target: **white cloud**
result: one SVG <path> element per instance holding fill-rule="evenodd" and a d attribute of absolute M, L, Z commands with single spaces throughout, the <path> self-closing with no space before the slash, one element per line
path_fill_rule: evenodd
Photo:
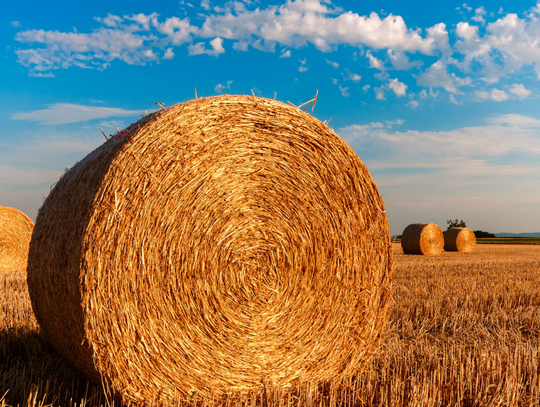
<path fill-rule="evenodd" d="M 485 91 L 476 91 L 475 94 L 478 98 L 483 99 L 490 99 L 490 93 Z"/>
<path fill-rule="evenodd" d="M 194 43 L 195 39 L 217 38 L 234 41 L 233 49 L 246 50 L 248 46 L 273 52 L 276 44 L 297 48 L 310 44 L 325 52 L 330 51 L 343 44 L 359 47 L 364 46 L 374 49 L 392 49 L 399 61 L 405 61 L 404 52 L 418 52 L 431 55 L 435 50 L 435 40 L 429 36 L 423 39 L 419 30 L 409 29 L 401 16 L 389 15 L 383 18 L 375 13 L 365 16 L 333 7 L 325 0 L 289 0 L 282 5 L 250 10 L 246 7 L 251 3 L 230 2 L 221 7 L 212 8 L 209 0 L 202 0 L 200 4 L 207 14 L 201 15 L 202 25 L 192 24 L 188 18 L 182 19 L 174 16 L 159 22 L 157 13 L 120 16 L 109 14 L 105 17 L 95 19 L 103 26 L 89 33 L 30 30 L 19 32 L 15 40 L 28 44 L 30 48 L 17 50 L 19 62 L 35 71 L 41 72 L 74 66 L 105 69 L 111 61 L 118 59 L 130 64 L 143 64 L 156 59 L 157 50 L 189 43 L 190 55 L 206 54 L 215 55 L 222 53 L 219 46 L 208 52 L 201 41 Z"/>
<path fill-rule="evenodd" d="M 195 33 L 196 35 L 197 29 L 190 24 L 190 20 L 188 18 L 182 19 L 176 17 L 172 17 L 167 19 L 164 23 L 158 23 L 156 28 L 159 33 L 165 35 L 166 39 L 170 40 L 171 45 L 179 46 L 185 43 L 191 42 Z"/>
<path fill-rule="evenodd" d="M 485 24 L 485 20 L 484 17 L 487 13 L 484 7 L 482 6 L 476 9 L 475 10 L 475 16 L 472 17 L 472 20 L 478 22 L 482 24 L 482 25 Z"/>
<path fill-rule="evenodd" d="M 451 95 L 450 93 L 449 97 L 449 101 L 452 103 L 457 105 L 461 105 L 463 103 L 458 102 L 452 93 Z"/>
<path fill-rule="evenodd" d="M 401 82 L 399 82 L 397 78 L 389 80 L 389 85 L 388 85 L 390 89 L 394 91 L 395 95 L 399 97 L 404 96 L 406 95 L 407 85 Z"/>
<path fill-rule="evenodd" d="M 357 83 L 361 80 L 361 76 L 355 73 L 350 72 L 348 69 L 345 69 L 345 72 L 341 74 L 345 80 L 350 80 L 356 83 Z"/>
<path fill-rule="evenodd" d="M 11 24 L 13 27 L 17 28 L 21 26 L 20 22 L 18 21 L 12 21 Z"/>
<path fill-rule="evenodd" d="M 201 7 L 206 10 L 210 10 L 211 9 L 210 2 L 209 0 L 202 0 L 201 3 Z"/>
<path fill-rule="evenodd" d="M 332 61 L 328 59 L 325 59 L 326 62 L 330 65 L 337 69 L 339 67 L 339 63 Z"/>
<path fill-rule="evenodd" d="M 409 103 L 409 104 L 413 110 L 414 109 L 417 108 L 419 103 L 417 102 L 419 101 L 411 100 Z"/>
<path fill-rule="evenodd" d="M 539 160 L 540 156 L 540 120 L 522 115 L 513 114 L 498 116 L 488 119 L 484 125 L 460 128 L 446 131 L 421 131 L 409 130 L 402 132 L 392 131 L 392 127 L 381 123 L 370 123 L 366 125 L 353 125 L 338 129 L 337 133 L 354 148 L 362 150 L 365 157 L 373 157 L 366 163 L 370 169 L 385 168 L 439 168 L 441 172 L 448 174 L 474 175 L 480 172 L 488 175 L 492 173 L 503 174 L 510 169 L 516 174 L 531 173 L 531 163 L 535 171 L 540 172 Z M 522 161 L 515 166 L 500 158 L 512 154 L 524 154 L 536 156 L 528 161 Z"/>
<path fill-rule="evenodd" d="M 37 121 L 43 124 L 53 125 L 87 121 L 101 118 L 125 116 L 132 116 L 136 117 L 143 113 L 143 110 L 127 110 L 119 108 L 102 107 L 63 103 L 49 104 L 46 109 L 27 112 L 14 113 L 10 119 L 17 120 Z"/>
<path fill-rule="evenodd" d="M 341 90 L 341 95 L 345 97 L 349 97 L 348 89 L 350 88 L 346 87 L 343 87 L 339 86 L 340 92 Z"/>
<path fill-rule="evenodd" d="M 419 67 L 422 65 L 422 61 L 417 61 L 411 62 L 408 57 L 404 52 L 399 51 L 399 52 L 389 49 L 387 52 L 389 58 L 392 64 L 392 67 L 397 70 L 408 70 L 412 68 Z"/>
<path fill-rule="evenodd" d="M 508 96 L 504 90 L 494 89 L 493 89 L 491 94 L 491 98 L 495 101 L 503 101 L 509 98 L 508 97 Z"/>
<path fill-rule="evenodd" d="M 374 90 L 376 95 L 376 99 L 379 100 L 385 100 L 384 86 L 380 86 L 382 87 L 375 87 Z"/>
<path fill-rule="evenodd" d="M 361 88 L 365 91 L 363 92 L 367 92 L 370 88 L 370 85 L 368 84 L 364 86 Z"/>
<path fill-rule="evenodd" d="M 424 99 L 427 99 L 428 97 L 427 91 L 424 89 L 423 89 L 419 92 L 419 96 Z"/>
<path fill-rule="evenodd" d="M 144 53 L 152 48 L 147 43 L 153 39 L 147 36 L 136 34 L 132 32 L 103 28 L 90 34 L 68 33 L 61 33 L 57 31 L 31 30 L 17 33 L 15 39 L 22 42 L 44 44 L 46 48 L 40 48 L 21 50 L 17 50 L 18 62 L 38 72 L 42 72 L 60 68 L 67 68 L 72 66 L 102 68 L 106 68 L 112 60 L 119 59 L 129 64 L 144 64 L 155 57 L 149 57 Z"/>
<path fill-rule="evenodd" d="M 289 50 L 287 50 L 281 53 L 280 58 L 287 58 L 291 57 L 291 51 Z"/>
<path fill-rule="evenodd" d="M 383 70 L 385 69 L 384 65 L 381 60 L 372 55 L 372 54 L 369 50 L 366 52 L 366 56 L 369 60 L 369 67 L 381 70 Z"/>
<path fill-rule="evenodd" d="M 487 25 L 485 35 L 480 37 L 477 27 L 471 26 L 467 23 L 458 23 L 456 33 L 461 39 L 455 43 L 456 50 L 464 56 L 462 62 L 455 63 L 465 72 L 476 72 L 481 75 L 486 82 L 491 83 L 496 82 L 503 76 L 519 70 L 527 65 L 533 65 L 536 72 L 540 77 L 540 50 L 538 46 L 540 39 L 540 11 L 533 7 L 525 18 L 520 18 L 515 14 L 510 13 Z"/>
<path fill-rule="evenodd" d="M 307 65 L 306 67 L 307 59 L 305 58 L 300 60 L 299 60 L 301 64 L 299 68 L 298 69 L 299 72 L 306 72 L 308 69 Z"/>
<path fill-rule="evenodd" d="M 434 50 L 433 40 L 421 38 L 418 32 L 407 28 L 401 16 L 389 15 L 382 20 L 375 12 L 365 17 L 352 12 L 343 12 L 339 9 L 331 9 L 326 2 L 314 0 L 289 1 L 281 6 L 271 6 L 267 8 L 250 11 L 243 7 L 238 7 L 236 2 L 224 9 L 224 13 L 207 16 L 202 28 L 203 36 L 219 36 L 230 39 L 244 39 L 257 38 L 274 41 L 287 46 L 300 47 L 311 43 L 323 51 L 328 51 L 341 44 L 359 46 L 363 45 L 377 49 L 391 48 L 400 51 L 418 51 L 430 55 Z"/>
<path fill-rule="evenodd" d="M 458 77 L 453 73 L 448 73 L 446 66 L 439 60 L 433 64 L 424 72 L 417 77 L 417 84 L 421 86 L 432 87 L 442 87 L 449 92 L 454 93 L 459 93 L 458 88 L 469 84 L 473 81 L 469 77 L 463 78 Z"/>
<path fill-rule="evenodd" d="M 242 52 L 248 51 L 249 47 L 249 46 L 248 42 L 244 41 L 238 41 L 233 43 L 233 49 L 235 49 L 237 51 L 244 51 Z M 289 57 L 290 55 L 290 53 L 288 51 L 283 54 L 282 53 L 282 57 L 288 57 L 284 54 L 288 54 Z"/>
<path fill-rule="evenodd" d="M 508 99 L 508 96 L 504 90 L 500 90 L 495 88 L 490 92 L 482 91 L 476 91 L 475 94 L 478 98 L 486 100 L 487 99 L 500 102 Z"/>
<path fill-rule="evenodd" d="M 494 84 L 503 76 L 520 71 L 523 67 L 532 67 L 540 75 L 540 7 L 533 7 L 521 15 L 507 13 L 481 29 L 469 21 L 458 22 L 455 27 L 455 42 L 451 46 L 446 23 L 441 22 L 426 28 L 408 28 L 402 16 L 390 14 L 384 16 L 373 13 L 362 16 L 335 6 L 328 0 L 280 0 L 281 4 L 261 7 L 258 2 L 244 1 L 232 1 L 213 8 L 210 0 L 202 0 L 200 12 L 195 21 L 174 16 L 160 19 L 157 13 L 118 16 L 109 14 L 105 17 L 96 19 L 100 26 L 87 33 L 34 30 L 19 31 L 14 38 L 24 45 L 16 51 L 19 63 L 30 68 L 30 76 L 52 76 L 53 70 L 74 67 L 105 69 L 115 60 L 142 65 L 162 59 L 170 59 L 179 54 L 175 47 L 185 46 L 190 56 L 204 54 L 217 56 L 225 52 L 225 42 L 230 40 L 235 51 L 247 51 L 252 48 L 268 52 L 283 50 L 279 56 L 286 58 L 292 55 L 290 49 L 312 45 L 322 52 L 334 52 L 343 44 L 360 49 L 354 54 L 366 56 L 370 67 L 381 71 L 398 70 L 413 70 L 419 86 L 441 87 L 452 93 L 459 93 L 461 87 L 481 81 Z M 440 60 L 424 68 L 415 54 L 436 55 Z M 483 6 L 475 8 L 473 19 L 483 24 L 486 16 L 490 15 Z M 327 57 L 327 62 L 336 67 L 338 63 Z M 465 2 L 462 9 L 473 11 Z M 301 66 L 300 72 L 308 67 Z"/>
<path fill-rule="evenodd" d="M 201 42 L 194 44 L 188 46 L 189 55 L 191 56 L 204 54 L 212 56 L 217 56 L 225 52 L 225 51 L 222 45 L 223 39 L 218 37 L 210 41 L 211 49 L 206 49 L 205 43 Z"/>
<path fill-rule="evenodd" d="M 449 38 L 448 33 L 446 29 L 446 25 L 443 23 L 439 23 L 427 29 L 428 36 L 433 39 L 435 43 L 438 50 L 444 55 L 449 55 L 453 52 L 451 47 L 449 43 Z"/>
<path fill-rule="evenodd" d="M 175 55 L 173 51 L 172 52 L 172 48 L 168 48 L 165 53 L 163 57 L 163 59 L 173 59 Z"/>
<path fill-rule="evenodd" d="M 231 85 L 233 82 L 233 80 L 228 80 L 225 85 L 221 84 L 217 84 L 214 89 L 217 93 L 222 93 L 226 90 L 229 90 Z"/>
<path fill-rule="evenodd" d="M 524 87 L 522 84 L 514 84 L 510 90 L 510 92 L 522 98 L 524 98 L 531 95 L 532 92 Z"/>

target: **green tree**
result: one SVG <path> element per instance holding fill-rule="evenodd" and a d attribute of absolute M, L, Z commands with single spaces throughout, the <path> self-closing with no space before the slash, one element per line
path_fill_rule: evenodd
<path fill-rule="evenodd" d="M 466 227 L 466 223 L 462 220 L 454 219 L 456 220 L 447 220 L 447 224 L 448 224 L 447 230 L 453 227 L 461 227 L 465 228 Z"/>

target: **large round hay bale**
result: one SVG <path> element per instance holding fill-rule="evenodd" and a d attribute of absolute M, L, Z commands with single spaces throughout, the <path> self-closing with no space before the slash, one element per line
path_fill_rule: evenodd
<path fill-rule="evenodd" d="M 402 249 L 405 254 L 436 255 L 441 254 L 444 244 L 444 239 L 442 231 L 438 225 L 431 223 L 415 223 L 407 226 L 403 232 L 401 240 Z"/>
<path fill-rule="evenodd" d="M 465 228 L 452 227 L 443 233 L 444 235 L 444 251 L 455 251 L 467 253 L 474 251 L 476 246 L 476 237 L 474 233 L 471 229 Z"/>
<path fill-rule="evenodd" d="M 225 96 L 193 100 L 151 114 L 103 144 L 65 174 L 52 191 L 38 214 L 28 267 L 28 282 L 34 310 L 43 331 L 55 348 L 95 381 L 101 379 L 128 404 L 171 404 L 178 401 L 240 397 L 263 388 L 286 388 L 303 383 L 317 383 L 349 377 L 357 372 L 373 352 L 386 320 L 392 259 L 392 251 L 385 208 L 377 188 L 364 165 L 345 142 L 327 126 L 297 108 L 271 100 L 248 96 Z"/>
<path fill-rule="evenodd" d="M 8 207 L 0 206 L 0 272 L 11 271 L 22 271 L 26 270 L 30 242 L 32 235 L 34 224 L 30 218 L 22 212 L 16 209 Z"/>

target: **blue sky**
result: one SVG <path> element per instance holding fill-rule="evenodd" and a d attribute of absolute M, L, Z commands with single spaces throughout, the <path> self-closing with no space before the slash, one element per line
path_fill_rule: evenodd
<path fill-rule="evenodd" d="M 463 218 L 469 227 L 494 232 L 540 232 L 540 5 L 532 1 L 453 2 L 368 0 L 364 1 L 285 0 L 263 1 L 180 0 L 159 2 L 137 1 L 31 1 L 5 2 L 0 6 L 0 119 L 0 205 L 18 208 L 33 218 L 53 184 L 65 170 L 104 141 L 99 126 L 108 134 L 135 122 L 141 113 L 155 109 L 154 101 L 171 105 L 194 98 L 194 86 L 199 96 L 245 92 L 300 104 L 312 98 L 319 87 L 319 98 L 313 114 L 321 120 L 329 120 L 335 131 L 351 145 L 378 184 L 387 208 L 392 234 L 399 234 L 411 222 L 433 222 L 446 229 L 446 219 Z"/>

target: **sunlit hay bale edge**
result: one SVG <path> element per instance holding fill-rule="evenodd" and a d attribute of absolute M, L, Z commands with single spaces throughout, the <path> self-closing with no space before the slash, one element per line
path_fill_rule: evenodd
<path fill-rule="evenodd" d="M 22 271 L 26 270 L 30 242 L 34 225 L 31 219 L 22 212 L 16 209 L 8 207 L 0 206 L 0 272 L 13 271 Z"/>
<path fill-rule="evenodd" d="M 465 228 L 460 228 L 454 227 L 449 229 L 443 233 L 444 237 L 444 251 L 455 251 L 467 253 L 475 251 L 476 245 L 476 237 L 474 233 L 471 229 Z"/>
<path fill-rule="evenodd" d="M 407 226 L 402 234 L 401 241 L 401 245 L 404 253 L 407 254 L 434 255 L 438 255 L 442 252 L 444 244 L 444 237 L 442 232 L 438 225 L 431 223 L 415 223 Z"/>
<path fill-rule="evenodd" d="M 327 126 L 295 107 L 264 98 L 228 95 L 189 101 L 160 111 L 113 137 L 65 174 L 52 191 L 40 211 L 30 252 L 28 283 L 36 318 L 53 346 L 96 382 L 102 380 L 130 404 L 189 402 L 195 393 L 200 401 L 240 396 L 271 388 L 287 390 L 299 384 L 336 382 L 356 374 L 370 357 L 383 330 L 389 302 L 392 253 L 387 218 L 380 194 L 368 171 L 350 147 Z"/>

